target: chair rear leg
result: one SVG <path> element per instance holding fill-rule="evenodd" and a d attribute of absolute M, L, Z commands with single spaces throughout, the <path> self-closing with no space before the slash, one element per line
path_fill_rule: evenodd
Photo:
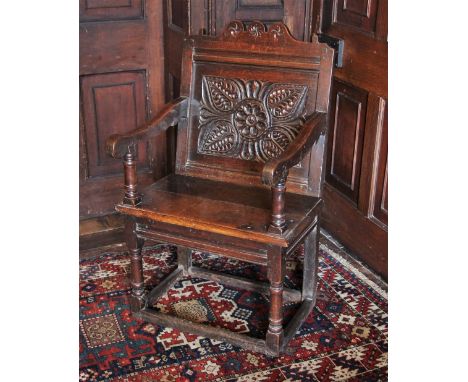
<path fill-rule="evenodd" d="M 131 312 L 137 312 L 145 307 L 145 293 L 143 273 L 142 248 L 144 243 L 143 239 L 137 237 L 135 230 L 136 225 L 135 220 L 131 218 L 127 218 L 125 225 L 125 239 L 130 255 L 130 259 L 131 263 L 130 268 L 130 282 L 131 286 L 130 305 Z"/>
<path fill-rule="evenodd" d="M 276 248 L 268 253 L 268 276 L 270 283 L 270 299 L 269 322 L 268 330 L 266 336 L 266 344 L 267 352 L 273 355 L 279 355 L 283 343 L 284 335 L 284 331 L 282 323 L 283 319 L 283 282 L 285 271 L 285 261 L 283 257 L 281 249 Z"/>
<path fill-rule="evenodd" d="M 303 302 L 306 299 L 310 300 L 315 303 L 316 296 L 318 263 L 319 243 L 320 221 L 319 219 L 316 225 L 306 237 L 304 241 L 304 266 L 303 275 L 302 298 Z"/>
<path fill-rule="evenodd" d="M 192 251 L 191 249 L 186 247 L 178 246 L 177 249 L 178 266 L 183 269 L 184 275 L 187 275 L 192 265 Z"/>

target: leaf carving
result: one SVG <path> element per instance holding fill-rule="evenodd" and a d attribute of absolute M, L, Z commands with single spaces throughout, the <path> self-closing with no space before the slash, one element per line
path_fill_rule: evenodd
<path fill-rule="evenodd" d="M 211 104 L 218 110 L 224 112 L 228 112 L 232 110 L 234 106 L 240 98 L 239 89 L 236 83 L 232 80 L 223 78 L 215 77 L 205 77 L 204 79 L 211 100 Z"/>
<path fill-rule="evenodd" d="M 267 104 L 273 116 L 279 119 L 284 119 L 295 116 L 295 114 L 303 98 L 307 91 L 307 87 L 302 85 L 280 84 L 275 84 L 267 97 Z"/>
<path fill-rule="evenodd" d="M 225 121 L 217 121 L 212 127 L 212 128 L 208 130 L 199 143 L 199 147 L 201 148 L 200 152 L 219 153 L 226 153 L 230 151 L 234 146 L 237 140 L 237 134 L 233 127 L 229 122 Z"/>
<path fill-rule="evenodd" d="M 284 132 L 277 130 L 275 130 L 270 134 L 271 138 L 278 146 L 282 148 L 282 150 L 285 150 L 287 146 L 291 143 L 291 138 L 287 136 Z"/>
<path fill-rule="evenodd" d="M 261 158 L 265 161 L 271 158 L 275 158 L 279 156 L 287 147 L 294 139 L 294 135 L 292 135 L 290 131 L 284 129 L 276 128 L 275 130 L 271 131 L 265 139 L 261 143 Z"/>
<path fill-rule="evenodd" d="M 282 152 L 283 150 L 270 138 L 265 138 L 261 143 L 261 155 L 260 155 L 263 161 L 266 161 L 271 158 L 275 158 L 279 156 Z"/>

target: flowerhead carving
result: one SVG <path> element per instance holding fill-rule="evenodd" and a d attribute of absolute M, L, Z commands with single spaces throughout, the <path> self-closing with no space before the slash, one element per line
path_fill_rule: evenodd
<path fill-rule="evenodd" d="M 276 83 L 207 76 L 203 76 L 202 94 L 200 118 L 200 133 L 198 139 L 198 152 L 204 154 L 226 156 L 247 160 L 253 160 L 263 162 L 280 155 L 298 134 L 303 123 L 303 112 L 307 89 L 305 85 Z"/>
<path fill-rule="evenodd" d="M 287 32 L 285 29 L 284 24 L 273 24 L 269 29 L 269 31 L 273 36 L 276 40 L 277 39 L 281 36 L 282 36 Z"/>
<path fill-rule="evenodd" d="M 239 104 L 234 115 L 234 124 L 242 137 L 247 140 L 254 140 L 262 136 L 267 131 L 267 114 L 261 102 L 254 99 L 247 99 Z"/>
<path fill-rule="evenodd" d="M 257 21 L 253 21 L 247 28 L 247 30 L 250 34 L 251 35 L 255 37 L 259 37 L 266 32 L 266 29 L 263 23 Z"/>
<path fill-rule="evenodd" d="M 239 35 L 240 32 L 244 31 L 244 26 L 242 22 L 240 21 L 232 21 L 226 28 L 224 35 L 226 37 L 232 37 L 234 38 Z"/>

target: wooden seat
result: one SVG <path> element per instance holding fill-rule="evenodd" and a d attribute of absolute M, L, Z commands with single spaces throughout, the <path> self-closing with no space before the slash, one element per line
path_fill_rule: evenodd
<path fill-rule="evenodd" d="M 113 158 L 124 158 L 124 199 L 115 209 L 126 216 L 125 234 L 131 260 L 131 310 L 136 317 L 162 325 L 170 326 L 215 339 L 222 340 L 270 355 L 279 355 L 307 317 L 315 303 L 318 242 L 326 131 L 333 55 L 333 50 L 318 42 L 316 36 L 310 44 L 293 39 L 283 23 L 274 24 L 267 30 L 260 22 L 254 22 L 245 28 L 241 22 L 233 21 L 220 38 L 192 37 L 186 39 L 182 65 L 181 97 L 166 104 L 155 118 L 144 126 L 128 134 L 111 136 L 107 141 L 107 151 Z M 152 308 L 155 303 L 179 278 L 189 274 L 271 295 L 266 339 L 259 339 L 167 315 Z M 137 189 L 136 157 L 139 140 L 150 138 L 174 125 L 178 125 L 176 171 L 142 190 Z M 177 246 L 178 268 L 150 292 L 146 292 L 143 281 L 142 245 L 147 238 Z M 267 266 L 268 283 L 257 282 L 192 266 L 191 250 L 199 250 Z M 304 272 L 302 291 L 284 288 L 285 257 L 304 243 Z M 285 328 L 282 323 L 282 306 L 284 301 L 299 301 L 301 305 L 294 317 Z"/>
<path fill-rule="evenodd" d="M 237 185 L 211 180 L 171 174 L 143 190 L 142 202 L 137 206 L 119 204 L 116 210 L 130 216 L 140 217 L 144 216 L 153 221 L 166 223 L 212 233 L 219 233 L 233 237 L 265 243 L 273 243 L 287 248 L 300 232 L 304 222 L 315 218 L 321 199 L 311 196 L 286 193 L 285 213 L 288 218 L 288 226 L 283 235 L 279 236 L 268 231 L 271 215 L 271 191 L 266 188 Z"/>

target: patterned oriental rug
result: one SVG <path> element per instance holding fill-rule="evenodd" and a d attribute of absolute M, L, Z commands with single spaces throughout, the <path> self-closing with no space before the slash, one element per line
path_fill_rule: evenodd
<path fill-rule="evenodd" d="M 105 253 L 96 258 L 80 261 L 80 381 L 308 381 L 387 381 L 387 375 L 387 293 L 339 254 L 325 238 L 321 238 L 317 303 L 306 322 L 289 344 L 288 353 L 278 358 L 272 358 L 225 343 L 133 319 L 128 306 L 129 284 L 127 277 L 129 269 L 129 257 L 123 252 Z M 154 306 L 161 311 L 258 337 L 264 336 L 267 328 L 268 296 L 225 286 L 199 278 L 183 278 Z M 144 248 L 144 273 L 147 285 L 156 285 L 177 266 L 174 247 L 155 245 Z M 206 254 L 194 253 L 194 264 L 245 277 L 265 280 L 266 271 L 263 267 Z M 288 271 L 284 286 L 300 289 L 303 253 L 299 250 L 287 260 Z M 298 305 L 285 305 L 285 321 L 291 318 Z"/>

